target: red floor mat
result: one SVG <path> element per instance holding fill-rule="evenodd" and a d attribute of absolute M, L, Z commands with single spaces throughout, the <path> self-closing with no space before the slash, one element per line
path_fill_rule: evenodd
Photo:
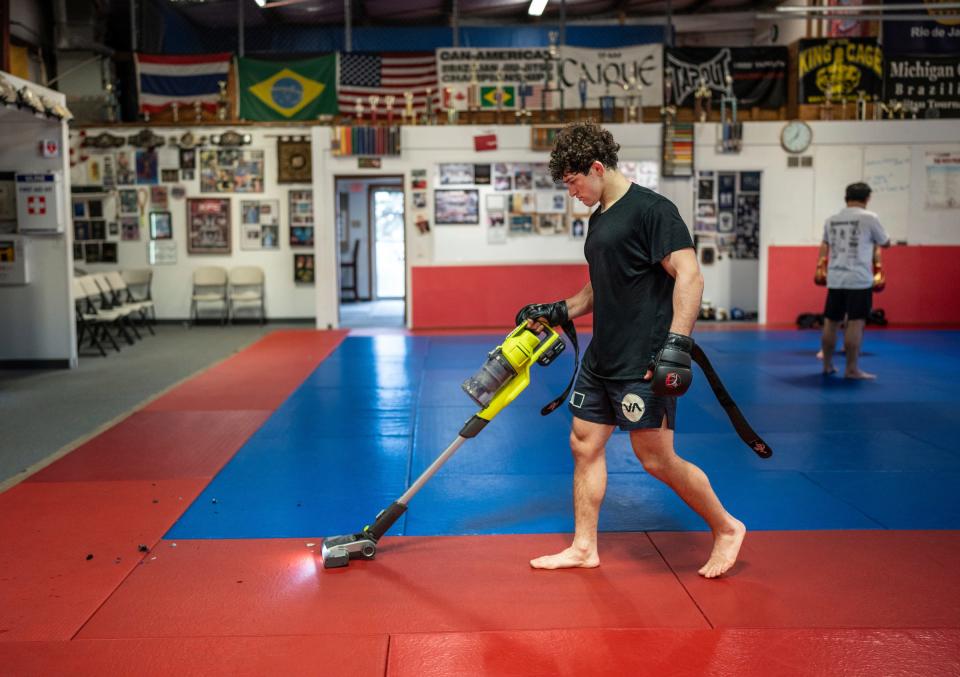
<path fill-rule="evenodd" d="M 29 640 L 60 640 L 70 638 L 141 561 L 152 556 L 138 551 L 139 544 L 151 546 L 157 542 L 189 503 L 203 489 L 206 479 L 150 482 L 112 482 L 22 483 L 0 495 L 0 641 Z"/>
<path fill-rule="evenodd" d="M 139 411 L 26 480 L 32 482 L 177 479 L 190 478 L 212 478 L 247 440 L 271 415 L 273 411 L 201 411 L 195 412 Z"/>
<path fill-rule="evenodd" d="M 907 628 L 960 627 L 960 579 L 954 574 L 960 553 L 960 532 L 956 531 L 829 531 L 749 532 L 738 563 L 727 578 L 708 582 L 696 573 L 710 547 L 709 533 L 651 533 L 651 538 L 714 627 L 860 627 Z"/>
<path fill-rule="evenodd" d="M 106 675 L 135 675 L 139 677 L 199 676 L 262 677 L 266 675 L 281 675 L 287 677 L 325 675 L 358 675 L 380 676 L 384 674 L 387 654 L 388 637 L 374 635 L 352 636 L 337 635 L 300 637 L 244 637 L 74 641 L 66 642 L 0 642 L 0 675 L 15 675 L 19 677 L 45 677 L 68 674 L 72 677 L 102 677 Z"/>
<path fill-rule="evenodd" d="M 603 567 L 594 570 L 533 571 L 527 563 L 530 558 L 566 547 L 568 535 L 518 535 L 483 537 L 387 538 L 374 562 L 353 562 L 348 568 L 324 571 L 303 540 L 181 541 L 174 550 L 165 541 L 157 548 L 164 556 L 139 568 L 83 629 L 80 638 L 158 637 L 169 636 L 424 632 L 577 627 L 707 627 L 706 622 L 644 534 L 606 534 Z"/>
<path fill-rule="evenodd" d="M 274 332 L 252 346 L 185 382 L 147 405 L 146 410 L 170 410 L 187 411 L 276 409 L 346 337 L 347 331 L 295 331 Z"/>
<path fill-rule="evenodd" d="M 960 669 L 960 630 L 721 630 L 649 629 L 577 629 L 547 631 L 395 635 L 391 637 L 387 677 L 459 677 L 463 675 L 507 677 L 572 677 L 610 675 L 692 677 L 716 676 L 731 677 L 809 677 L 813 675 L 840 675 L 847 677 L 886 675 L 956 675 Z"/>

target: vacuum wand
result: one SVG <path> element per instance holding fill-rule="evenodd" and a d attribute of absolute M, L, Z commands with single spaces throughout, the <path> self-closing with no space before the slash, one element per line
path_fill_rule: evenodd
<path fill-rule="evenodd" d="M 459 448 L 466 440 L 476 436 L 501 410 L 515 399 L 529 385 L 529 371 L 534 362 L 546 366 L 564 349 L 564 343 L 552 329 L 546 328 L 536 334 L 523 323 L 511 332 L 500 346 L 489 353 L 487 360 L 477 373 L 463 382 L 462 388 L 482 409 L 464 424 L 457 437 L 409 487 L 398 499 L 378 514 L 373 524 L 366 526 L 358 533 L 325 538 L 322 543 L 321 552 L 324 569 L 348 566 L 351 559 L 375 559 L 378 541 L 405 512 L 410 500 Z"/>

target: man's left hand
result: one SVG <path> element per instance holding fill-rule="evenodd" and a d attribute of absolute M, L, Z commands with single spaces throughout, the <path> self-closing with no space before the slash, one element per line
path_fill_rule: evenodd
<path fill-rule="evenodd" d="M 679 396 L 684 394 L 691 385 L 693 374 L 691 367 L 691 353 L 694 343 L 691 337 L 670 332 L 667 336 L 665 342 L 652 361 L 646 378 L 652 379 L 652 389 L 655 395 L 662 396 Z"/>

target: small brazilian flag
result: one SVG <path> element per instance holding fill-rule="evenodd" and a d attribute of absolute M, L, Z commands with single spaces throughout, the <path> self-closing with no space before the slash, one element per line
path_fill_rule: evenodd
<path fill-rule="evenodd" d="M 323 114 L 336 114 L 338 110 L 336 88 L 336 54 L 305 60 L 280 62 L 245 58 L 238 58 L 239 67 L 240 115 L 242 119 L 259 121 L 294 120 L 312 120 Z"/>
<path fill-rule="evenodd" d="M 481 108 L 494 109 L 497 107 L 497 87 L 493 86 L 482 86 L 480 89 Z M 515 94 L 513 86 L 502 86 L 500 94 L 502 98 L 501 104 L 501 108 L 511 108 L 515 107 Z"/>

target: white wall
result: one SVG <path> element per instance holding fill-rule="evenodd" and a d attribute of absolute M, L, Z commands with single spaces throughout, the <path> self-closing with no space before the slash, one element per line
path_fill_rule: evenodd
<path fill-rule="evenodd" d="M 215 265 L 227 268 L 244 265 L 256 265 L 264 268 L 266 279 L 266 308 L 268 319 L 308 319 L 314 317 L 315 285 L 293 283 L 293 253 L 310 253 L 310 249 L 289 247 L 289 191 L 310 188 L 310 184 L 277 184 L 277 136 L 305 135 L 308 131 L 302 127 L 222 127 L 204 126 L 191 128 L 193 134 L 208 136 L 232 129 L 253 135 L 252 143 L 242 148 L 264 151 L 264 191 L 260 193 L 201 193 L 199 189 L 199 151 L 194 180 L 162 185 L 183 185 L 187 191 L 183 200 L 168 195 L 168 207 L 173 221 L 173 238 L 177 246 L 177 263 L 173 265 L 154 265 L 152 290 L 158 319 L 186 319 L 189 315 L 193 271 L 200 266 Z M 227 198 L 231 202 L 232 251 L 230 255 L 187 255 L 186 197 Z M 240 203 L 245 200 L 278 200 L 280 213 L 280 249 L 253 251 L 240 249 Z M 115 269 L 148 268 L 149 229 L 147 219 L 148 207 L 141 223 L 141 240 L 118 242 L 118 264 L 78 264 L 90 272 Z M 179 149 L 169 144 L 158 148 L 159 170 L 179 168 Z M 140 131 L 139 126 L 91 128 L 85 130 L 89 138 L 103 131 L 128 137 Z M 151 126 L 152 130 L 166 138 L 182 136 L 188 128 Z M 318 205 L 315 195 L 315 213 L 331 213 L 324 226 L 332 227 L 332 200 Z M 79 164 L 74 170 L 75 184 L 86 183 L 86 175 Z M 336 277 L 318 278 L 317 285 L 336 286 Z M 111 197 L 105 205 L 105 214 L 113 214 L 115 199 Z M 83 148 L 83 153 L 93 156 L 98 152 Z M 124 186 L 149 190 L 150 185 Z M 319 231 L 315 224 L 315 243 Z"/>
<path fill-rule="evenodd" d="M 71 366 L 78 364 L 71 284 L 72 235 L 68 226 L 61 235 L 28 235 L 30 282 L 27 286 L 0 286 L 0 360 L 23 360 L 64 361 Z M 0 106 L 0 170 L 22 172 L 60 171 L 63 177 L 64 199 L 69 207 L 69 175 L 67 155 L 67 125 L 60 121 L 38 117 L 28 112 Z M 27 85 L 37 93 L 63 105 L 63 95 L 4 73 L 5 78 L 18 88 Z M 58 139 L 63 152 L 60 158 L 44 159 L 40 152 L 40 139 Z"/>

